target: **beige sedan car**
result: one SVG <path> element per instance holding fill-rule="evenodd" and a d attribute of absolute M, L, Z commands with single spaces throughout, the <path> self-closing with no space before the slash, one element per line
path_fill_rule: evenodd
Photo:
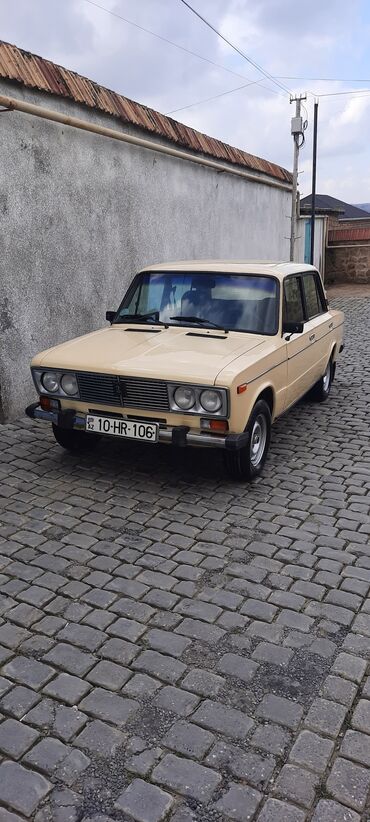
<path fill-rule="evenodd" d="M 57 443 L 69 450 L 90 450 L 104 435 L 154 444 L 163 442 L 182 447 L 197 446 L 223 449 L 226 468 L 237 479 L 252 479 L 260 474 L 268 452 L 272 422 L 309 391 L 320 402 L 328 398 L 338 355 L 342 350 L 343 314 L 328 307 L 320 276 L 314 267 L 302 264 L 210 261 L 203 260 L 155 265 L 144 269 L 134 278 L 118 310 L 107 312 L 108 327 L 54 347 L 35 356 L 30 367 L 39 400 L 25 410 L 29 417 L 51 422 Z"/>

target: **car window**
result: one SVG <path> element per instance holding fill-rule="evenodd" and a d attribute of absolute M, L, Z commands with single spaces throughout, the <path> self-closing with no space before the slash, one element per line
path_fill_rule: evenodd
<path fill-rule="evenodd" d="M 307 310 L 308 319 L 310 319 L 322 313 L 323 313 L 320 296 L 317 285 L 316 279 L 313 273 L 308 273 L 303 275 L 303 286 Z"/>
<path fill-rule="evenodd" d="M 184 295 L 189 288 L 189 282 L 188 277 L 179 275 L 174 282 L 171 278 L 160 273 L 154 273 L 141 277 L 138 287 L 135 291 L 131 299 L 127 304 L 123 313 L 137 313 L 141 314 L 151 312 L 149 311 L 160 312 L 161 321 L 167 321 L 172 314 L 181 313 L 181 302 Z"/>
<path fill-rule="evenodd" d="M 200 272 L 188 271 L 143 272 L 139 275 L 120 306 L 116 322 L 123 322 L 126 315 L 131 315 L 131 321 L 135 315 L 152 315 L 147 321 L 158 321 L 171 325 L 185 324 L 187 317 L 190 324 L 196 324 L 196 319 L 200 319 L 199 325 L 216 324 L 226 329 L 261 334 L 276 334 L 278 326 L 279 288 L 277 280 L 271 276 L 248 274 L 235 274 L 228 272 Z"/>
<path fill-rule="evenodd" d="M 284 282 L 284 321 L 295 323 L 299 323 L 304 321 L 304 316 L 300 284 L 297 277 L 289 277 Z"/>

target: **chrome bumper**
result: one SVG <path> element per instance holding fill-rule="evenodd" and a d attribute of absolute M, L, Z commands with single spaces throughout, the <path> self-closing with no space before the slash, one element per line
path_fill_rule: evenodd
<path fill-rule="evenodd" d="M 247 445 L 249 437 L 248 433 L 234 434 L 230 433 L 225 436 L 213 435 L 202 433 L 194 433 L 186 426 L 182 425 L 164 429 L 159 428 L 159 442 L 167 443 L 181 447 L 194 446 L 217 448 L 232 450 L 238 450 Z M 68 429 L 85 430 L 86 424 L 86 420 L 85 416 L 80 415 L 72 410 L 58 411 L 44 411 L 40 406 L 38 402 L 28 406 L 25 410 L 26 415 L 32 419 L 47 421 L 64 429 Z"/>

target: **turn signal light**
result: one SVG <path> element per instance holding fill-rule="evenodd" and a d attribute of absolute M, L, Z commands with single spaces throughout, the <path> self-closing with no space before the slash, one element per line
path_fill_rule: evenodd
<path fill-rule="evenodd" d="M 213 419 L 206 419 L 202 418 L 200 422 L 201 429 L 215 432 L 216 433 L 226 433 L 229 429 L 228 422 L 227 420 Z"/>
<path fill-rule="evenodd" d="M 59 401 L 46 396 L 41 395 L 39 399 L 40 399 L 40 405 L 42 409 L 42 410 L 47 411 L 57 410 L 61 407 Z"/>
<path fill-rule="evenodd" d="M 211 431 L 214 431 L 220 433 L 225 433 L 228 429 L 228 422 L 224 420 L 219 420 L 213 419 L 215 420 L 210 420 L 210 424 L 209 427 Z"/>
<path fill-rule="evenodd" d="M 239 385 L 237 388 L 237 394 L 241 394 L 244 393 L 247 389 L 247 383 L 246 383 Z"/>

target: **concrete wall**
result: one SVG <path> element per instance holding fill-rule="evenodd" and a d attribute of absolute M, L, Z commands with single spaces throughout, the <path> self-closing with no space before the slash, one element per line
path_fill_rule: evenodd
<path fill-rule="evenodd" d="M 25 404 L 35 398 L 29 374 L 29 362 L 34 353 L 105 324 L 105 310 L 117 307 L 132 276 L 142 266 L 163 260 L 195 258 L 241 258 L 288 259 L 290 195 L 286 192 L 132 146 L 20 113 L 13 112 L 0 115 L 1 164 L 0 168 L 0 421 L 22 413 Z M 16 84 L 1 81 L 0 92 L 134 134 L 134 127 L 124 127 L 119 121 L 57 97 L 28 90 Z"/>
<path fill-rule="evenodd" d="M 328 283 L 339 283 L 348 282 L 360 284 L 370 283 L 370 244 L 365 245 L 361 244 L 353 245 L 328 247 L 326 256 L 327 262 L 327 279 Z"/>

